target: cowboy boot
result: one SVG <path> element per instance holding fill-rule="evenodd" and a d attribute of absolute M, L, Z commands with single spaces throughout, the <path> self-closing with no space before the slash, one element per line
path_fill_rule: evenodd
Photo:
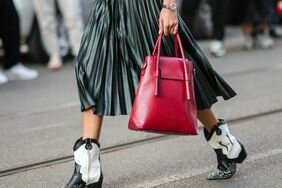
<path fill-rule="evenodd" d="M 244 147 L 240 142 L 240 141 L 233 136 L 230 132 L 227 124 L 224 120 L 220 119 L 218 123 L 213 128 L 209 134 L 205 128 L 204 130 L 204 134 L 207 141 L 209 143 L 216 153 L 217 157 L 218 164 L 217 169 L 216 169 L 209 174 L 207 178 L 209 180 L 214 180 L 227 179 L 232 177 L 236 172 L 236 165 L 237 163 L 241 163 L 246 159 L 247 155 L 246 151 Z"/>
<path fill-rule="evenodd" d="M 66 188 L 100 188 L 102 187 L 103 177 L 100 161 L 100 145 L 97 140 L 91 139 L 87 139 L 83 140 L 81 137 L 79 140 L 77 140 L 73 148 L 74 152 L 75 165 L 74 172 L 71 179 L 65 187 Z"/>

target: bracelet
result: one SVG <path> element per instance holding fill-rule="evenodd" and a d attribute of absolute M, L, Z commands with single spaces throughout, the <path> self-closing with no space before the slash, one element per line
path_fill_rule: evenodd
<path fill-rule="evenodd" d="M 162 8 L 164 8 L 168 9 L 172 11 L 176 11 L 177 7 L 177 4 L 175 3 L 172 3 L 168 4 L 163 4 Z"/>

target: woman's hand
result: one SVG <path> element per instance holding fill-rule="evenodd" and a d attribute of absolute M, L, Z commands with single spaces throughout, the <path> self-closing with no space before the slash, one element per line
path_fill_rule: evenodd
<path fill-rule="evenodd" d="M 160 13 L 159 24 L 159 34 L 164 34 L 166 36 L 170 34 L 176 34 L 178 31 L 178 21 L 177 12 L 175 11 L 170 10 L 165 8 L 163 8 Z"/>

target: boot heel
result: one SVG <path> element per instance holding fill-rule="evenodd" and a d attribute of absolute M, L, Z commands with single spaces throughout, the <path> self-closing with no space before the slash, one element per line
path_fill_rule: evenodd
<path fill-rule="evenodd" d="M 86 186 L 85 188 L 102 188 L 103 179 L 99 180 L 99 182 L 91 184 Z"/>
<path fill-rule="evenodd" d="M 243 145 L 238 141 L 241 146 L 242 150 L 239 155 L 236 161 L 238 163 L 242 163 L 247 157 L 247 153 Z"/>

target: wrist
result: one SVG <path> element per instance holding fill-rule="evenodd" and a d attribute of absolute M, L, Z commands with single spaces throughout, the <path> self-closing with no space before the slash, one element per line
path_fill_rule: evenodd
<path fill-rule="evenodd" d="M 164 0 L 163 3 L 163 4 L 167 4 L 176 3 L 176 1 L 174 0 Z"/>
<path fill-rule="evenodd" d="M 177 7 L 176 3 L 174 2 L 176 1 L 164 1 L 163 6 L 162 4 L 162 8 L 167 9 L 172 11 L 176 11 Z M 171 3 L 168 3 L 169 2 Z"/>

